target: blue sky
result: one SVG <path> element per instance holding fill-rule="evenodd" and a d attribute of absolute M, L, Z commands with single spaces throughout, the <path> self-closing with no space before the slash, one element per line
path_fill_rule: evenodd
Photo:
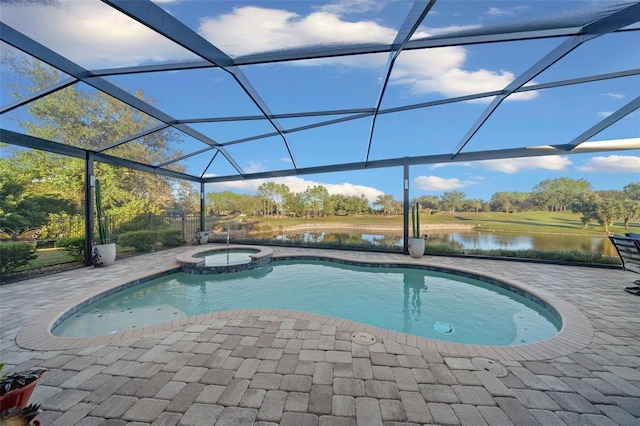
<path fill-rule="evenodd" d="M 412 3 L 403 1 L 385 2 L 358 0 L 327 2 L 296 1 L 214 2 L 175 0 L 156 3 L 232 57 L 294 47 L 366 42 L 392 42 Z M 411 196 L 438 195 L 451 190 L 463 191 L 468 197 L 488 200 L 495 191 L 530 191 L 539 181 L 564 177 L 589 180 L 595 190 L 623 188 L 629 182 L 640 182 L 640 114 L 637 110 L 589 141 L 623 140 L 636 149 L 603 153 L 413 166 L 410 172 Z M 89 70 L 199 59 L 192 54 L 96 1 L 62 1 L 54 6 L 25 7 L 15 3 L 2 5 L 3 21 Z M 633 76 L 513 95 L 506 100 L 464 150 L 473 151 L 567 143 L 640 94 L 640 77 Z M 502 88 L 562 42 L 562 38 L 402 52 L 396 63 L 380 108 L 385 109 Z M 239 67 L 273 113 L 371 107 L 378 98 L 388 54 L 361 56 Z M 226 72 L 217 69 L 107 77 L 111 81 L 131 90 L 140 89 L 162 110 L 179 119 L 259 114 L 258 110 Z M 408 156 L 450 153 L 490 102 L 491 98 L 378 116 L 370 153 L 371 160 Z M 439 0 L 413 37 L 431 37 L 453 29 L 473 29 L 560 12 L 571 13 L 608 2 L 574 1 L 453 1 Z M 640 31 L 605 35 L 576 49 L 552 67 L 535 77 L 532 84 L 640 68 Z M 372 118 L 365 118 L 287 135 L 298 167 L 364 161 Z M 280 178 L 296 193 L 311 185 L 323 184 L 331 193 L 364 194 L 371 199 L 382 193 L 402 197 L 402 169 L 394 168 Z M 281 138 L 273 137 L 227 147 L 229 152 L 247 173 L 291 168 L 292 161 Z M 274 130 L 264 119 L 237 123 L 200 123 L 192 127 L 222 143 Z M 263 181 L 255 180 L 208 185 L 207 190 L 253 192 Z M 201 174 L 210 159 L 210 153 L 184 162 L 190 173 Z M 220 155 L 206 174 L 220 176 L 236 173 Z M 281 119 L 280 124 L 287 129 L 333 118 Z M 185 136 L 181 149 L 188 152 L 202 148 L 202 143 Z M 9 102 L 7 87 L 2 85 L 2 105 Z M 11 128 L 12 123 L 2 118 L 2 127 Z"/>

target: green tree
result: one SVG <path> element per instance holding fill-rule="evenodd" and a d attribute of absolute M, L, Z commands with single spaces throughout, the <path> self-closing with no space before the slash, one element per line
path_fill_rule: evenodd
<path fill-rule="evenodd" d="M 440 201 L 438 196 L 432 195 L 423 195 L 413 200 L 411 200 L 411 204 L 418 202 L 421 208 L 429 214 L 433 211 L 439 208 Z"/>
<path fill-rule="evenodd" d="M 30 228 L 44 225 L 48 220 L 49 213 L 57 213 L 76 214 L 80 212 L 80 207 L 75 199 L 65 199 L 62 191 L 47 191 L 41 187 L 48 185 L 37 179 L 31 179 L 28 169 L 24 162 L 16 161 L 14 156 L 8 156 L 0 159 L 0 228 L 5 227 L 15 231 L 24 227 Z M 9 149 L 5 146 L 0 146 L 0 149 Z M 17 156 L 22 157 L 22 153 Z"/>
<path fill-rule="evenodd" d="M 123 144 L 115 144 L 130 136 L 158 126 L 157 120 L 142 113 L 103 93 L 86 89 L 78 83 L 32 102 L 26 106 L 26 114 L 10 116 L 27 134 L 65 144 L 101 152 L 118 157 L 152 163 L 163 163 L 182 154 L 175 146 L 182 142 L 177 132 L 165 129 Z M 175 186 L 167 178 L 154 174 L 120 168 L 97 162 L 93 171 L 102 183 L 103 208 L 116 223 L 144 213 L 158 213 L 173 206 Z M 73 201 L 79 207 L 84 201 L 84 162 L 37 150 L 20 150 L 12 154 L 10 159 L 28 171 L 29 178 L 38 184 L 39 194 Z M 35 93 L 58 82 L 61 77 L 56 69 L 36 60 L 6 56 L 5 62 L 18 78 L 10 83 L 13 97 L 20 97 L 22 93 Z M 135 96 L 148 103 L 154 103 L 140 92 L 134 92 Z M 181 166 L 169 165 L 172 170 L 184 170 Z"/>
<path fill-rule="evenodd" d="M 629 230 L 629 222 L 637 220 L 640 216 L 640 200 L 627 199 L 623 201 L 622 206 L 622 218 L 624 222 L 625 229 Z"/>
<path fill-rule="evenodd" d="M 324 205 L 325 201 L 329 199 L 328 191 L 325 186 L 319 185 L 314 185 L 313 187 L 309 187 L 303 192 L 302 196 L 306 207 L 310 215 L 317 216 L 321 215 L 324 211 Z"/>
<path fill-rule="evenodd" d="M 623 188 L 624 199 L 628 199 L 640 201 L 640 182 L 636 183 L 630 183 L 624 187 Z"/>
<path fill-rule="evenodd" d="M 373 203 L 373 205 L 378 207 L 385 215 L 391 215 L 393 212 L 397 202 L 392 195 L 380 194 Z"/>
<path fill-rule="evenodd" d="M 596 211 L 595 216 L 596 219 L 601 226 L 603 226 L 605 232 L 608 233 L 609 231 L 609 227 L 613 225 L 614 221 L 622 216 L 622 206 L 620 202 L 616 200 L 603 200 L 599 204 L 598 210 Z"/>
<path fill-rule="evenodd" d="M 597 212 L 602 199 L 597 194 L 590 192 L 585 192 L 585 193 L 578 195 L 570 205 L 572 212 L 581 214 L 581 223 L 585 229 L 588 227 L 591 220 L 597 218 Z"/>
<path fill-rule="evenodd" d="M 443 193 L 440 199 L 440 203 L 443 210 L 449 211 L 453 214 L 462 207 L 463 203 L 465 199 L 465 194 L 460 191 L 448 191 Z"/>
<path fill-rule="evenodd" d="M 531 200 L 540 208 L 544 210 L 549 210 L 560 211 L 565 210 L 569 207 L 571 203 L 579 194 L 591 191 L 591 184 L 584 179 L 580 179 L 576 180 L 564 177 L 562 178 L 544 180 L 533 188 L 534 193 Z"/>

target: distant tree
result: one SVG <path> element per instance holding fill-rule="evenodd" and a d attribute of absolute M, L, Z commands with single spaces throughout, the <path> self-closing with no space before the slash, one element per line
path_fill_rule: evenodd
<path fill-rule="evenodd" d="M 629 222 L 637 220 L 640 216 L 640 200 L 627 199 L 622 202 L 622 218 L 624 222 L 625 229 L 629 230 Z"/>
<path fill-rule="evenodd" d="M 595 215 L 596 219 L 601 226 L 603 226 L 605 232 L 608 233 L 609 231 L 609 227 L 612 226 L 616 219 L 619 219 L 622 215 L 622 206 L 620 202 L 616 200 L 602 200 Z"/>
<path fill-rule="evenodd" d="M 460 191 L 449 191 L 442 194 L 440 203 L 443 210 L 449 211 L 453 214 L 462 207 L 463 203 L 465 199 L 465 194 Z"/>
<path fill-rule="evenodd" d="M 284 202 L 290 215 L 292 215 L 295 217 L 302 216 L 306 213 L 306 208 L 304 200 L 302 193 L 290 193 L 285 196 Z"/>
<path fill-rule="evenodd" d="M 385 215 L 391 215 L 395 210 L 397 201 L 395 199 L 392 195 L 380 194 L 373 203 L 373 205 L 378 207 Z"/>
<path fill-rule="evenodd" d="M 592 219 L 596 219 L 598 210 L 602 199 L 596 193 L 590 192 L 585 192 L 585 193 L 578 195 L 570 205 L 572 212 L 581 214 L 581 222 L 584 228 L 586 229 Z"/>
<path fill-rule="evenodd" d="M 463 211 L 472 212 L 480 212 L 483 208 L 483 201 L 480 199 L 465 199 L 463 205 Z"/>
<path fill-rule="evenodd" d="M 591 184 L 584 179 L 580 179 L 576 180 L 562 177 L 564 178 L 551 179 L 544 180 L 533 188 L 532 202 L 543 210 L 552 210 L 559 211 L 566 210 L 577 195 L 591 191 Z"/>
<path fill-rule="evenodd" d="M 635 200 L 640 201 L 640 182 L 636 183 L 631 183 L 623 187 L 624 198 L 627 199 Z"/>
<path fill-rule="evenodd" d="M 527 197 L 521 193 L 515 192 L 508 192 L 500 192 L 494 193 L 490 201 L 490 210 L 495 211 L 510 213 L 518 211 L 523 199 L 526 199 Z"/>
<path fill-rule="evenodd" d="M 259 186 L 257 190 L 259 196 L 263 197 L 266 203 L 266 213 L 273 214 L 273 208 L 274 206 L 276 215 L 280 215 L 282 208 L 282 203 L 285 197 L 289 192 L 289 188 L 284 184 L 278 184 L 272 181 L 265 182 Z"/>
<path fill-rule="evenodd" d="M 410 203 L 413 204 L 416 202 L 420 203 L 420 207 L 429 214 L 433 211 L 439 209 L 440 200 L 438 196 L 432 195 L 423 195 L 414 200 Z"/>

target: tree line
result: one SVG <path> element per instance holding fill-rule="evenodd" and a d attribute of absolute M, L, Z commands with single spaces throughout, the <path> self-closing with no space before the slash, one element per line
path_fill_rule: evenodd
<path fill-rule="evenodd" d="M 599 223 L 607 229 L 616 220 L 623 220 L 626 226 L 640 216 L 640 183 L 630 183 L 620 190 L 593 191 L 589 182 L 583 179 L 558 178 L 544 180 L 535 186 L 531 192 L 495 192 L 489 201 L 478 199 L 469 199 L 462 191 L 448 191 L 439 196 L 425 195 L 412 199 L 411 204 L 418 202 L 424 212 L 429 214 L 438 211 L 454 214 L 458 212 L 515 212 L 536 210 L 541 211 L 571 211 L 582 214 L 581 220 L 585 227 L 593 220 Z M 381 214 L 386 215 L 396 215 L 403 214 L 403 202 L 388 194 L 381 194 L 370 204 L 364 195 L 329 194 L 327 189 L 321 185 L 310 186 L 304 192 L 292 192 L 286 185 L 268 181 L 259 186 L 255 195 L 233 193 L 229 191 L 208 193 L 206 199 L 209 215 L 246 215 L 268 217 L 319 217 L 331 215 Z"/>

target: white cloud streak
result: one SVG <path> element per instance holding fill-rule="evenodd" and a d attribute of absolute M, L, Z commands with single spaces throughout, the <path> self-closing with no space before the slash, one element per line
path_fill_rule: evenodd
<path fill-rule="evenodd" d="M 576 169 L 580 171 L 592 173 L 592 172 L 603 173 L 635 173 L 636 177 L 640 176 L 640 156 L 609 155 L 611 156 L 597 156 L 590 159 Z"/>
<path fill-rule="evenodd" d="M 447 191 L 462 188 L 472 183 L 470 182 L 464 182 L 456 178 L 444 178 L 436 176 L 420 176 L 415 178 L 413 182 L 415 186 L 419 189 L 426 191 Z"/>
<path fill-rule="evenodd" d="M 517 158 L 505 159 L 485 160 L 476 162 L 477 165 L 487 170 L 500 172 L 509 174 L 513 174 L 523 170 L 531 169 L 558 170 L 566 170 L 568 166 L 572 164 L 568 158 L 560 156 L 541 156 L 537 157 Z"/>

